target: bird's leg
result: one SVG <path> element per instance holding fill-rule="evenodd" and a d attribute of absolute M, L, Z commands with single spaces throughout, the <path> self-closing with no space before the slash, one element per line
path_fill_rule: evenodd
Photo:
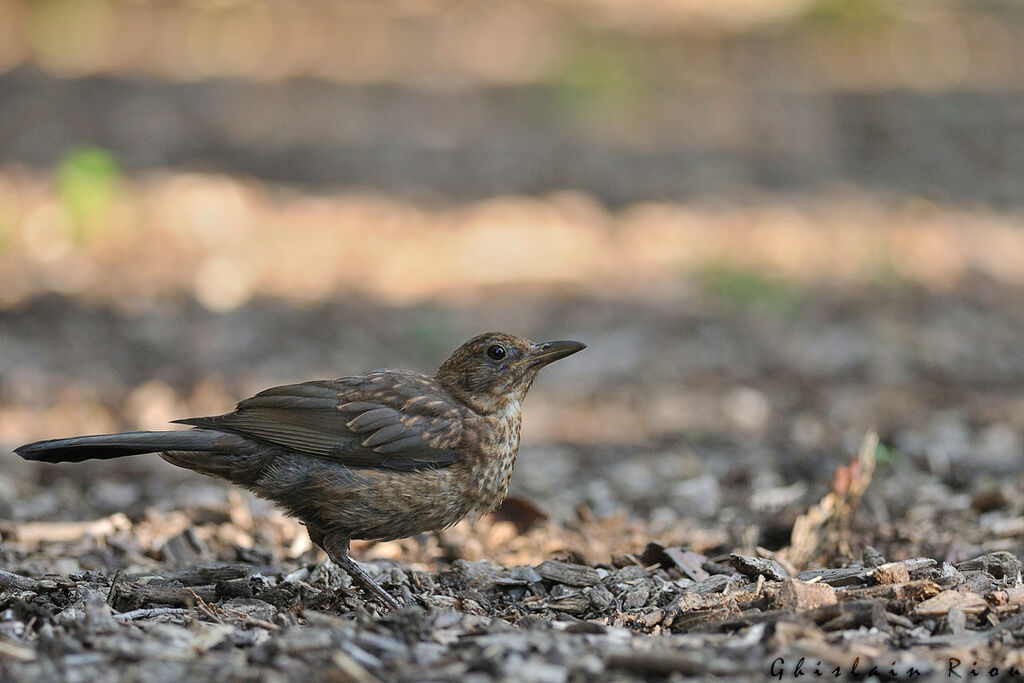
<path fill-rule="evenodd" d="M 335 533 L 326 533 L 319 544 L 327 553 L 332 562 L 341 567 L 367 591 L 378 599 L 388 610 L 399 610 L 403 606 L 398 601 L 378 584 L 353 560 L 348 556 L 349 544 L 349 539 Z"/>

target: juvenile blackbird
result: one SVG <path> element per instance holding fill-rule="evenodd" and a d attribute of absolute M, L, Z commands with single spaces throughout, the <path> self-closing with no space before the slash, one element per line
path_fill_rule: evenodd
<path fill-rule="evenodd" d="M 541 367 L 586 348 L 578 341 L 533 342 L 519 336 L 496 332 L 480 335 L 463 344 L 440 367 L 434 377 L 403 370 L 374 370 L 356 376 L 273 387 L 239 403 L 234 411 L 224 415 L 176 420 L 194 427 L 185 431 L 135 432 L 40 441 L 15 449 L 25 459 L 52 463 L 104 459 L 155 452 L 170 463 L 237 484 L 277 504 L 306 525 L 311 540 L 389 609 L 401 606 L 347 555 L 350 539 L 389 540 L 446 528 L 469 516 L 479 516 L 496 508 L 505 497 L 519 445 L 522 401 Z"/>

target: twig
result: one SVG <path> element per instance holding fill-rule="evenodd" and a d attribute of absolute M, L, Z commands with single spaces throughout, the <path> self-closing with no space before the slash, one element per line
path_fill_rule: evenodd
<path fill-rule="evenodd" d="M 873 431 L 866 434 L 857 455 L 849 464 L 839 468 L 833 480 L 831 490 L 818 503 L 797 519 L 793 526 L 790 546 L 781 553 L 795 568 L 803 567 L 817 558 L 837 552 L 841 555 L 850 555 L 847 534 L 850 520 L 871 480 L 875 465 L 875 454 L 878 444 L 878 435 Z"/>
<path fill-rule="evenodd" d="M 189 590 L 195 601 L 196 608 L 208 617 L 218 623 L 223 623 L 223 621 L 217 613 L 214 607 L 210 605 L 199 595 L 193 589 L 189 588 Z"/>

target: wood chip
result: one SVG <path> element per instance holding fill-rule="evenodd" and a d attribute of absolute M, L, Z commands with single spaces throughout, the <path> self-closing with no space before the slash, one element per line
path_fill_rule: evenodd
<path fill-rule="evenodd" d="M 575 593 L 559 598 L 550 600 L 547 606 L 551 609 L 572 614 L 581 614 L 585 612 L 590 604 L 589 596 L 581 593 Z"/>
<path fill-rule="evenodd" d="M 35 651 L 29 648 L 9 642 L 0 639 L 0 658 L 9 658 L 21 661 L 31 661 L 36 659 L 37 655 Z"/>
<path fill-rule="evenodd" d="M 687 612 L 706 609 L 721 605 L 728 601 L 731 596 L 719 594 L 709 594 L 685 593 L 672 603 L 670 611 Z"/>
<path fill-rule="evenodd" d="M 535 567 L 538 574 L 546 580 L 571 586 L 583 587 L 592 586 L 600 583 L 600 577 L 595 568 L 556 560 L 548 560 Z"/>
<path fill-rule="evenodd" d="M 216 599 L 216 590 L 212 587 L 189 587 L 173 585 L 160 585 L 133 583 L 124 581 L 114 583 L 111 589 L 110 603 L 120 611 L 133 611 L 147 604 L 152 604 L 187 607 L 194 605 L 198 599 L 211 602 Z"/>
<path fill-rule="evenodd" d="M 812 609 L 828 605 L 836 604 L 838 600 L 835 590 L 830 585 L 819 583 L 810 583 L 791 578 L 786 578 L 774 590 L 775 601 L 777 606 L 782 609 Z"/>
<path fill-rule="evenodd" d="M 999 551 L 967 560 L 956 564 L 955 568 L 962 572 L 975 571 L 983 571 L 998 579 L 1008 578 L 1015 581 L 1021 571 L 1021 562 L 1011 553 L 1004 551 Z"/>
<path fill-rule="evenodd" d="M 37 582 L 29 578 L 0 569 L 0 589 L 9 590 L 31 590 L 35 589 Z"/>
<path fill-rule="evenodd" d="M 699 628 L 713 631 L 723 629 L 742 628 L 753 623 L 743 618 L 740 611 L 733 603 L 728 606 L 721 608 L 678 615 L 671 622 L 673 631 L 687 631 Z M 666 618 L 662 623 L 668 627 L 669 622 Z"/>
<path fill-rule="evenodd" d="M 112 618 L 119 621 L 131 621 L 143 619 L 149 619 L 164 616 L 184 616 L 188 614 L 188 610 L 181 608 L 165 608 L 144 608 L 118 614 L 113 614 Z"/>
<path fill-rule="evenodd" d="M 881 564 L 874 571 L 874 578 L 880 584 L 898 584 L 910 582 L 910 574 L 905 564 L 897 562 Z"/>
<path fill-rule="evenodd" d="M 668 557 L 690 578 L 695 582 L 699 582 L 708 578 L 710 574 L 702 568 L 702 564 L 707 560 L 706 556 L 687 550 L 677 547 L 669 547 L 664 549 L 664 554 Z"/>
<path fill-rule="evenodd" d="M 168 539 L 163 545 L 160 550 L 161 559 L 173 566 L 178 566 L 196 563 L 209 554 L 209 550 L 201 538 L 196 534 L 194 526 L 190 526 L 182 532 Z"/>
<path fill-rule="evenodd" d="M 727 575 L 715 574 L 710 576 L 706 579 L 689 587 L 688 592 L 701 594 L 714 593 L 720 593 L 726 590 L 734 581 L 733 576 L 738 581 L 743 581 L 739 574 Z"/>
<path fill-rule="evenodd" d="M 953 608 L 958 608 L 966 614 L 977 614 L 987 609 L 987 603 L 983 597 L 973 593 L 963 593 L 950 590 L 945 590 L 919 604 L 914 609 L 914 613 L 919 616 L 929 617 L 944 616 Z"/>
<path fill-rule="evenodd" d="M 867 582 L 871 570 L 861 567 L 850 567 L 846 568 L 811 569 L 798 573 L 796 578 L 807 582 L 816 580 L 834 587 L 840 587 L 862 585 Z"/>
<path fill-rule="evenodd" d="M 605 660 L 605 665 L 610 668 L 630 671 L 645 675 L 658 676 L 666 676 L 676 673 L 684 675 L 707 675 L 707 663 L 700 652 L 638 652 L 630 650 L 617 650 L 608 654 Z"/>
<path fill-rule="evenodd" d="M 938 565 L 935 559 L 923 557 L 918 557 L 901 561 L 912 575 L 916 572 L 920 572 L 924 570 L 929 569 Z"/>
<path fill-rule="evenodd" d="M 65 542 L 78 540 L 86 536 L 101 537 L 108 536 L 120 531 L 128 531 L 133 526 L 127 516 L 119 512 L 106 517 L 94 520 L 75 522 L 25 522 L 6 524 L 3 529 L 5 534 L 10 533 L 20 542 L 30 544 L 44 542 Z"/>
<path fill-rule="evenodd" d="M 761 558 L 742 555 L 734 553 L 731 556 L 737 571 L 746 576 L 752 578 L 759 576 L 764 576 L 767 580 L 778 581 L 785 579 L 788 575 L 785 569 L 777 561 L 766 558 Z"/>
<path fill-rule="evenodd" d="M 1024 603 L 1024 588 L 1019 588 L 1015 587 L 1002 590 L 994 591 L 987 596 L 990 601 L 996 605 L 1016 606 Z"/>
<path fill-rule="evenodd" d="M 907 600 L 915 602 L 928 599 L 939 594 L 942 590 L 936 583 L 930 580 L 919 580 L 903 584 L 893 586 L 891 595 L 896 599 Z"/>

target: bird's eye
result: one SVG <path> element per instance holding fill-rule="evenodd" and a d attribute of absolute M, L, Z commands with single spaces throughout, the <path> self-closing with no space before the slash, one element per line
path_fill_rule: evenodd
<path fill-rule="evenodd" d="M 503 346 L 495 344 L 491 346 L 487 349 L 487 355 L 492 359 L 498 361 L 502 360 L 507 354 L 506 350 Z"/>

